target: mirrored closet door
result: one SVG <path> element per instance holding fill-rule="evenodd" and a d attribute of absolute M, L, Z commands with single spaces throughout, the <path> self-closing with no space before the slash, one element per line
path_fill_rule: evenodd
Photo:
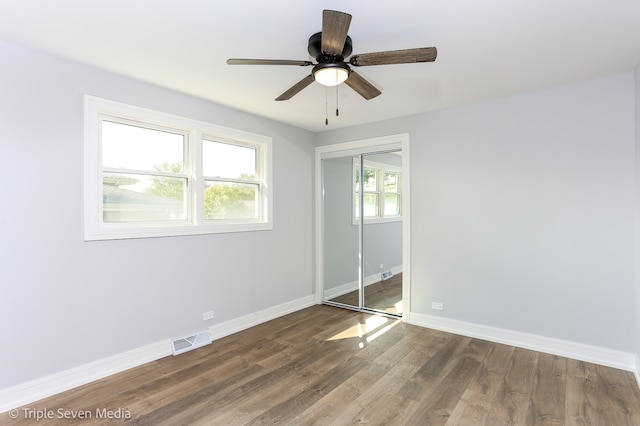
<path fill-rule="evenodd" d="M 403 257 L 402 190 L 402 150 L 369 153 L 322 159 L 323 189 L 324 242 L 323 299 L 324 303 L 352 309 L 401 316 L 403 311 L 402 276 Z"/>

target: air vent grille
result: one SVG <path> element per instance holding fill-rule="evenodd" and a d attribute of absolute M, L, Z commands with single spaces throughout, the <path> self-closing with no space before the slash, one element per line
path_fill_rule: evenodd
<path fill-rule="evenodd" d="M 202 331 L 193 335 L 173 340 L 172 343 L 172 350 L 174 356 L 203 346 L 212 343 L 211 337 L 208 331 Z"/>

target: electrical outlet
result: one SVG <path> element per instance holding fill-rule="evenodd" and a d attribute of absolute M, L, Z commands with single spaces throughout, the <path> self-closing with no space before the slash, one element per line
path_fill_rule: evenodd
<path fill-rule="evenodd" d="M 384 269 L 384 264 L 381 263 L 379 266 L 380 269 Z"/>
<path fill-rule="evenodd" d="M 443 303 L 437 302 L 432 302 L 432 309 L 437 310 L 443 310 L 444 308 Z"/>
<path fill-rule="evenodd" d="M 212 309 L 211 311 L 203 312 L 202 317 L 203 321 L 209 320 L 214 318 L 214 312 Z"/>

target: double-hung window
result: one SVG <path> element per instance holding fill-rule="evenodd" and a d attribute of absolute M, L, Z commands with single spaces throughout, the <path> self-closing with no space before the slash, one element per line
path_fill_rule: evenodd
<path fill-rule="evenodd" d="M 259 154 L 255 146 L 216 140 L 212 138 L 204 138 L 203 143 L 204 213 L 205 220 L 257 220 L 260 216 L 260 179 L 261 169 L 258 162 Z M 237 161 L 229 162 L 229 158 L 233 158 Z"/>
<path fill-rule="evenodd" d="M 132 238 L 263 230 L 272 228 L 271 139 L 266 137 L 145 109 L 87 96 L 85 100 L 85 240 Z"/>
<path fill-rule="evenodd" d="M 357 224 L 359 220 L 361 203 L 360 198 L 362 192 L 363 200 L 362 205 L 365 222 L 379 222 L 398 221 L 402 219 L 401 210 L 401 173 L 399 167 L 365 160 L 362 176 L 362 186 L 360 182 L 360 163 L 358 159 L 354 159 L 353 166 L 353 185 L 354 189 L 353 204 L 353 223 Z"/>
<path fill-rule="evenodd" d="M 186 163 L 188 134 L 176 130 L 108 116 L 101 116 L 101 178 L 102 188 L 101 219 L 104 224 L 133 223 L 150 223 L 185 222 L 189 220 L 189 195 L 190 177 L 186 172 Z"/>

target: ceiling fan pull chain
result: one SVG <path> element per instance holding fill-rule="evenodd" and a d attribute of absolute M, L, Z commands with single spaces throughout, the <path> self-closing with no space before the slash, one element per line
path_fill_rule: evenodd
<path fill-rule="evenodd" d="M 328 88 L 329 87 L 325 88 L 325 125 L 328 125 Z"/>
<path fill-rule="evenodd" d="M 336 85 L 336 117 L 340 116 L 339 115 L 338 100 L 338 85 Z"/>

